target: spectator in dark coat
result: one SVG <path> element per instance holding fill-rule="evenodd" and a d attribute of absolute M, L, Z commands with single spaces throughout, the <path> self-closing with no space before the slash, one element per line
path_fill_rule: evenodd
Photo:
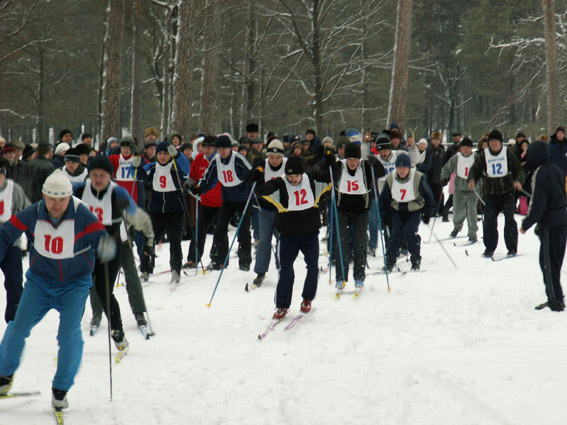
<path fill-rule="evenodd" d="M 563 180 L 567 175 L 567 140 L 565 136 L 565 127 L 558 127 L 553 135 L 551 136 L 549 144 L 552 163 L 558 166 L 563 172 Z"/>
<path fill-rule="evenodd" d="M 563 180 L 564 172 L 551 162 L 550 148 L 545 142 L 534 142 L 528 148 L 528 159 L 525 166 L 527 172 L 534 170 L 532 181 L 533 188 L 532 199 L 528 212 L 521 225 L 520 233 L 524 234 L 532 225 L 537 224 L 535 232 L 539 237 L 541 242 L 539 260 L 547 295 L 548 301 L 535 308 L 539 310 L 547 307 L 554 311 L 563 311 L 565 307 L 562 288 L 560 282 L 560 277 L 567 239 L 567 202 Z"/>
<path fill-rule="evenodd" d="M 28 164 L 28 175 L 29 185 L 23 187 L 28 191 L 26 194 L 32 203 L 38 202 L 43 199 L 42 188 L 44 183 L 47 178 L 55 169 L 55 168 L 51 162 L 53 155 L 52 147 L 48 144 L 40 144 L 37 149 L 38 156 Z"/>
<path fill-rule="evenodd" d="M 431 135 L 430 145 L 428 148 L 431 158 L 431 167 L 428 176 L 428 183 L 431 188 L 436 207 L 434 214 L 435 215 L 443 211 L 443 203 L 442 199 L 443 195 L 441 181 L 441 172 L 446 160 L 446 152 L 441 144 L 442 140 L 442 133 L 438 131 L 434 131 Z"/>

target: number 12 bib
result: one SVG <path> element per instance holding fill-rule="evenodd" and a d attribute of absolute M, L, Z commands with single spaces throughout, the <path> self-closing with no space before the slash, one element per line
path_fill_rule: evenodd
<path fill-rule="evenodd" d="M 499 154 L 495 156 L 491 154 L 489 148 L 485 148 L 485 157 L 487 169 L 487 173 L 488 177 L 495 178 L 502 177 L 508 174 L 507 147 L 503 146 Z"/>
<path fill-rule="evenodd" d="M 302 211 L 311 208 L 315 202 L 314 196 L 308 176 L 304 172 L 301 182 L 296 186 L 292 186 L 286 178 L 283 179 L 286 185 L 288 197 L 288 205 L 287 209 L 290 211 Z"/>

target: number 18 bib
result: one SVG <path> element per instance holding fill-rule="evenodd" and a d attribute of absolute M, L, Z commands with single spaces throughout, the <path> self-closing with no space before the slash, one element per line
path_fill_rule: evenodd
<path fill-rule="evenodd" d="M 231 187 L 238 186 L 242 181 L 238 177 L 236 173 L 234 164 L 236 155 L 240 155 L 238 153 L 232 152 L 228 164 L 223 164 L 219 155 L 216 156 L 217 166 L 217 177 L 218 179 L 224 187 Z M 244 157 L 242 158 L 246 161 Z"/>

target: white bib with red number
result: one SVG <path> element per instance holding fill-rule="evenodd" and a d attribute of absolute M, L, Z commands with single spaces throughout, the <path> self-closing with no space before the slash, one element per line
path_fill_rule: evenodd
<path fill-rule="evenodd" d="M 461 152 L 457 152 L 457 176 L 467 180 L 469 172 L 474 163 L 475 159 L 475 155 L 471 153 L 467 158 Z"/>
<path fill-rule="evenodd" d="M 410 169 L 410 175 L 407 181 L 402 183 L 397 180 L 394 175 L 391 192 L 392 192 L 392 198 L 399 203 L 406 203 L 415 200 L 416 198 L 414 191 L 414 185 L 415 169 Z"/>
<path fill-rule="evenodd" d="M 155 165 L 155 172 L 153 177 L 152 186 L 154 191 L 161 192 L 170 192 L 178 190 L 175 186 L 172 175 L 172 169 L 173 163 L 172 161 L 164 165 L 157 163 Z"/>
<path fill-rule="evenodd" d="M 117 181 L 134 181 L 134 169 L 133 164 L 134 154 L 129 159 L 125 159 L 121 153 L 119 159 L 119 164 L 117 169 L 115 179 Z"/>
<path fill-rule="evenodd" d="M 223 186 L 228 187 L 232 187 L 237 186 L 243 182 L 238 178 L 236 173 L 234 164 L 236 155 L 240 155 L 235 152 L 231 152 L 230 158 L 227 164 L 222 163 L 220 155 L 216 155 L 217 169 L 217 177 Z M 246 161 L 244 157 L 242 158 Z"/>
<path fill-rule="evenodd" d="M 50 259 L 68 259 L 74 257 L 75 220 L 62 220 L 56 229 L 49 220 L 39 220 L 35 227 L 35 239 L 34 246 L 39 254 Z"/>
<path fill-rule="evenodd" d="M 287 209 L 290 211 L 298 211 L 305 210 L 314 206 L 315 202 L 315 198 L 310 183 L 309 177 L 304 172 L 301 182 L 296 186 L 292 186 L 286 178 L 283 179 L 286 185 L 288 197 L 288 205 Z"/>
<path fill-rule="evenodd" d="M 362 169 L 362 160 L 359 164 L 353 177 L 348 170 L 348 166 L 345 159 L 341 160 L 343 164 L 341 178 L 340 176 L 339 190 L 341 193 L 357 195 L 363 195 L 368 193 L 364 180 L 363 170 Z"/>
<path fill-rule="evenodd" d="M 10 179 L 6 179 L 6 187 L 0 193 L 0 223 L 3 223 L 9 220 L 12 215 L 12 205 L 14 182 Z"/>
<path fill-rule="evenodd" d="M 280 166 L 279 170 L 275 171 L 272 169 L 267 158 L 265 159 L 264 176 L 264 180 L 267 181 L 272 180 L 278 177 L 284 177 L 285 175 L 285 167 L 287 160 L 288 159 L 284 157 Z"/>
<path fill-rule="evenodd" d="M 115 183 L 111 182 L 110 183 L 102 199 L 98 199 L 92 192 L 91 179 L 86 179 L 83 194 L 81 199 L 87 204 L 90 210 L 104 226 L 110 226 L 113 224 L 112 217 L 112 204 L 111 200 L 113 189 Z"/>

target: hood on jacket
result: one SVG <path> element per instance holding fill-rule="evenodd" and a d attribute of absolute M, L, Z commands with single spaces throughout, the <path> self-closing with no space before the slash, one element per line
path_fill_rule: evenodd
<path fill-rule="evenodd" d="M 537 169 L 540 166 L 546 163 L 551 162 L 551 156 L 550 149 L 547 143 L 541 141 L 537 141 L 530 144 L 528 149 L 527 156 L 527 160 L 524 166 L 526 172 Z"/>

